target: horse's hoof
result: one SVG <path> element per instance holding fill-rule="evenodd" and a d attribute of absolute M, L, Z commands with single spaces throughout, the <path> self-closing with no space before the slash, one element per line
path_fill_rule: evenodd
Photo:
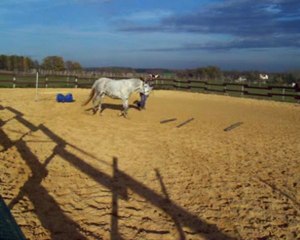
<path fill-rule="evenodd" d="M 123 116 L 125 118 L 127 118 L 127 114 L 123 112 L 122 111 L 119 115 L 120 117 Z"/>

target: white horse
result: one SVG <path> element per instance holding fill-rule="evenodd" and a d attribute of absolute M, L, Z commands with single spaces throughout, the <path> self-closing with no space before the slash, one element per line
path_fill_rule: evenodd
<path fill-rule="evenodd" d="M 108 96 L 115 99 L 121 99 L 123 103 L 123 110 L 120 115 L 127 116 L 128 106 L 128 100 L 133 92 L 143 92 L 145 82 L 140 79 L 134 78 L 130 79 L 126 79 L 116 80 L 108 78 L 101 78 L 96 80 L 93 85 L 88 99 L 82 105 L 87 105 L 93 98 L 93 107 L 96 112 L 97 110 L 97 105 L 101 115 L 102 107 L 102 100 L 104 96 Z"/>

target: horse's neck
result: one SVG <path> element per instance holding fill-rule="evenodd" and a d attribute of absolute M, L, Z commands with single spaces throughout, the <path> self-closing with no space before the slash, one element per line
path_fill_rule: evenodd
<path fill-rule="evenodd" d="M 134 91 L 138 91 L 142 89 L 143 85 L 141 80 L 139 79 L 135 79 L 133 80 L 137 80 L 133 82 L 133 87 Z"/>

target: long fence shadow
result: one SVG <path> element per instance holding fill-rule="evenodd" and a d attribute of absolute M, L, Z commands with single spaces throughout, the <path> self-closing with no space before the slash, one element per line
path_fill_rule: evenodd
<path fill-rule="evenodd" d="M 11 141 L 4 131 L 0 129 L 1 143 L 5 150 L 11 147 L 16 147 L 19 153 L 30 169 L 32 173 L 31 177 L 27 180 L 21 188 L 18 194 L 7 206 L 11 209 L 25 196 L 27 196 L 33 205 L 36 213 L 43 227 L 51 232 L 51 239 L 61 239 L 67 228 L 69 233 L 71 232 L 74 239 L 87 239 L 80 231 L 80 226 L 65 214 L 56 201 L 41 184 L 42 180 L 47 176 L 48 172 L 46 168 L 55 154 L 52 154 L 46 159 L 44 164 L 41 164 L 39 160 L 32 152 L 23 139 L 26 134 L 24 134 L 18 141 Z M 16 119 L 30 129 L 27 133 L 38 130 L 38 128 L 23 118 L 21 113 L 14 109 L 7 107 L 6 109 L 16 114 L 15 119 Z"/>
<path fill-rule="evenodd" d="M 186 240 L 185 235 L 180 222 L 179 219 L 180 216 L 177 216 L 175 213 L 171 212 L 170 211 L 170 216 L 172 219 L 175 225 L 179 235 L 179 238 L 182 240 Z M 160 173 L 158 169 L 155 169 L 156 175 L 160 184 L 161 188 L 162 193 L 163 192 L 165 199 L 166 204 L 169 204 L 171 202 L 171 198 L 170 200 L 169 195 L 163 181 L 163 178 Z"/>
<path fill-rule="evenodd" d="M 38 158 L 31 152 L 25 141 L 21 138 L 19 141 L 11 142 L 4 132 L 0 130 L 0 136 L 6 138 L 5 148 L 16 146 L 22 157 L 30 168 L 33 174 L 24 185 L 18 195 L 13 199 L 9 205 L 11 208 L 26 194 L 35 207 L 37 215 L 45 228 L 51 232 L 52 239 L 56 238 L 57 234 L 64 232 L 66 222 L 69 227 L 69 232 L 73 231 L 72 239 L 86 239 L 81 230 L 79 225 L 63 213 L 57 202 L 49 194 L 46 189 L 41 186 L 41 182 L 47 175 L 47 166 L 54 156 L 58 155 L 77 169 L 101 185 L 110 190 L 112 194 L 111 213 L 111 239 L 123 239 L 121 235 L 118 222 L 119 218 L 118 213 L 118 199 L 128 200 L 128 189 L 143 198 L 148 202 L 168 215 L 173 221 L 178 233 L 179 239 L 183 240 L 186 239 L 183 227 L 187 227 L 191 229 L 195 235 L 199 235 L 208 240 L 219 239 L 236 239 L 224 233 L 214 224 L 210 224 L 200 218 L 196 215 L 189 212 L 182 207 L 175 203 L 170 199 L 162 177 L 158 169 L 156 169 L 156 175 L 161 187 L 162 195 L 157 193 L 142 183 L 136 180 L 124 172 L 118 169 L 118 158 L 114 156 L 112 166 L 113 172 L 112 176 L 95 168 L 83 160 L 67 150 L 65 146 L 70 146 L 90 156 L 94 157 L 86 152 L 67 142 L 52 131 L 43 124 L 35 126 L 23 118 L 23 114 L 16 110 L 10 107 L 6 107 L 6 109 L 16 114 L 15 119 L 26 126 L 32 131 L 40 130 L 56 144 L 52 154 L 46 160 L 42 165 Z M 49 208 L 52 212 L 52 218 L 49 217 Z M 107 164 L 106 162 L 95 157 L 95 159 Z M 52 224 L 57 221 L 61 224 Z M 39 199 L 41 195 L 45 199 Z"/>

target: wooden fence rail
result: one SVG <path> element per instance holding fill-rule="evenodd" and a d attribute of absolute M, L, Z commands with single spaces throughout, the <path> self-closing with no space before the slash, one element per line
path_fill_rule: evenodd
<path fill-rule="evenodd" d="M 173 82 L 168 79 L 161 79 L 154 85 L 158 89 L 181 89 L 194 91 L 205 92 L 220 93 L 230 95 L 233 93 L 243 96 L 269 98 L 278 98 L 273 100 L 292 101 L 296 101 L 300 99 L 300 90 L 290 86 L 280 85 L 282 86 L 274 85 L 264 85 L 262 86 L 246 84 L 236 83 L 213 83 L 205 81 L 185 81 L 173 80 Z"/>
<path fill-rule="evenodd" d="M 215 93 L 236 96 L 251 97 L 294 102 L 300 100 L 300 89 L 289 86 L 281 85 L 262 85 L 264 86 L 238 83 L 229 83 L 223 82 L 221 83 L 205 81 L 170 79 L 161 79 L 155 80 L 154 85 L 155 89 L 180 90 L 208 93 Z M 73 76 L 51 75 L 39 75 L 39 88 L 90 88 L 94 82 L 98 77 Z M 36 79 L 34 74 L 18 75 L 8 74 L 0 75 L 0 87 L 21 87 L 25 88 L 29 87 L 31 88 L 35 87 Z M 118 79 L 125 77 L 114 77 Z"/>

